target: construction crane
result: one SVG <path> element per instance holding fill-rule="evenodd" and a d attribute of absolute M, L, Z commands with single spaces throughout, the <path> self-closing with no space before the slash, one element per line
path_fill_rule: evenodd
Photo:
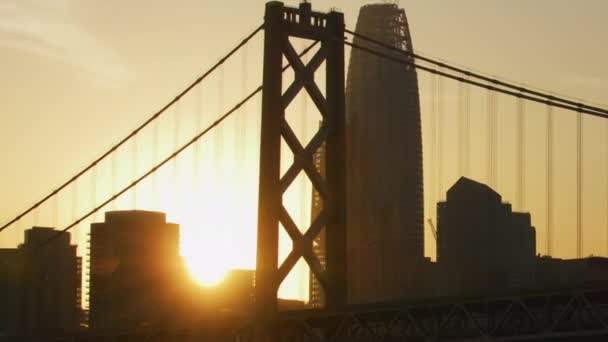
<path fill-rule="evenodd" d="M 435 240 L 436 242 L 437 240 L 437 232 L 436 228 L 433 223 L 432 219 L 428 218 L 430 219 L 427 219 L 427 222 L 430 228 L 432 233 Z"/>

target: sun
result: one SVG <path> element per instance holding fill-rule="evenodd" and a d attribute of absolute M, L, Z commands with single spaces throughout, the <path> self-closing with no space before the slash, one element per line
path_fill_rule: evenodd
<path fill-rule="evenodd" d="M 227 268 L 222 265 L 217 264 L 196 258 L 188 257 L 190 258 L 186 258 L 186 265 L 191 276 L 194 281 L 198 284 L 205 287 L 213 287 L 218 285 L 222 283 L 227 273 Z"/>
<path fill-rule="evenodd" d="M 179 198 L 186 199 L 174 204 L 172 211 L 174 220 L 180 224 L 180 251 L 192 279 L 202 286 L 209 287 L 219 285 L 231 269 L 252 269 L 255 265 L 256 206 L 235 189 L 233 191 L 201 193 L 185 188 L 180 194 Z"/>

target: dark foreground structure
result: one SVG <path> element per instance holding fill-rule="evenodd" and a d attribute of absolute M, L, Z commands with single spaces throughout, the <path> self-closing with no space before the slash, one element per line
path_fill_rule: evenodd
<path fill-rule="evenodd" d="M 181 309 L 185 306 L 185 288 L 188 283 L 183 264 L 179 254 L 179 225 L 166 222 L 164 213 L 144 211 L 114 211 L 105 213 L 105 222 L 92 224 L 90 244 L 91 253 L 90 298 L 90 327 L 95 331 L 111 333 L 131 329 L 138 329 L 149 326 L 166 327 L 173 327 L 182 315 Z"/>
<path fill-rule="evenodd" d="M 71 244 L 69 233 L 60 233 L 52 228 L 34 227 L 25 231 L 24 242 L 15 249 L 0 249 L 0 339 L 19 336 L 19 338 L 32 337 L 44 338 L 51 336 L 78 332 L 82 320 L 81 297 L 81 258 L 77 257 L 76 246 Z M 52 242 L 46 243 L 50 238 L 55 238 Z M 44 243 L 44 247 L 39 247 Z"/>
<path fill-rule="evenodd" d="M 414 276 L 420 268 L 424 258 L 423 215 L 423 186 L 421 124 L 417 74 L 414 68 L 391 62 L 353 48 L 349 67 L 346 91 L 347 185 L 348 268 L 349 302 L 355 304 L 417 297 L 418 284 Z M 355 32 L 407 51 L 412 51 L 413 47 L 405 12 L 393 4 L 384 3 L 362 6 Z M 355 37 L 354 44 L 368 46 L 369 42 Z"/>
<path fill-rule="evenodd" d="M 531 214 L 513 212 L 510 204 L 502 202 L 501 196 L 487 185 L 462 177 L 447 191 L 447 201 L 438 203 L 437 212 L 437 233 L 438 237 L 437 250 L 437 262 L 439 270 L 435 283 L 440 286 L 439 295 L 446 296 L 488 295 L 495 292 L 502 293 L 518 293 L 535 285 L 535 272 L 536 248 L 535 229 L 531 225 Z"/>

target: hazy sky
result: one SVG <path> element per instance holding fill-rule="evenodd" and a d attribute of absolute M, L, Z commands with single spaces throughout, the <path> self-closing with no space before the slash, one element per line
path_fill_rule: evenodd
<path fill-rule="evenodd" d="M 263 21 L 264 1 L 151 0 L 86 0 L 0 0 L 0 154 L 3 158 L 0 173 L 0 222 L 4 222 L 99 155 L 165 103 L 247 34 Z M 489 73 L 593 102 L 608 103 L 608 67 L 606 63 L 608 28 L 605 22 L 608 4 L 605 0 L 521 0 L 499 1 L 477 0 L 412 0 L 399 2 L 407 13 L 415 47 L 420 52 Z M 313 1 L 313 7 L 320 10 L 335 8 L 345 13 L 348 27 L 354 28 L 359 7 L 369 1 L 319 1 Z M 237 72 L 226 76 L 236 84 L 226 91 L 226 106 L 241 95 Z M 260 80 L 258 64 L 247 67 L 250 86 Z M 286 4 L 297 5 L 296 0 Z"/>

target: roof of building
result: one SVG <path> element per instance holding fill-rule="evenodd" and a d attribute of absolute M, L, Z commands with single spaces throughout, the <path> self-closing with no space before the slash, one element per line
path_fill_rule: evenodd
<path fill-rule="evenodd" d="M 497 192 L 487 185 L 473 180 L 465 177 L 461 177 L 448 191 L 448 197 L 455 195 L 460 196 L 458 195 L 477 193 L 484 193 L 496 198 L 500 201 L 501 197 Z"/>
<path fill-rule="evenodd" d="M 166 214 L 162 212 L 153 211 L 137 210 L 121 210 L 119 211 L 109 211 L 105 213 L 105 222 L 121 222 L 128 221 L 128 222 L 144 220 L 147 221 L 152 221 L 166 223 Z"/>

